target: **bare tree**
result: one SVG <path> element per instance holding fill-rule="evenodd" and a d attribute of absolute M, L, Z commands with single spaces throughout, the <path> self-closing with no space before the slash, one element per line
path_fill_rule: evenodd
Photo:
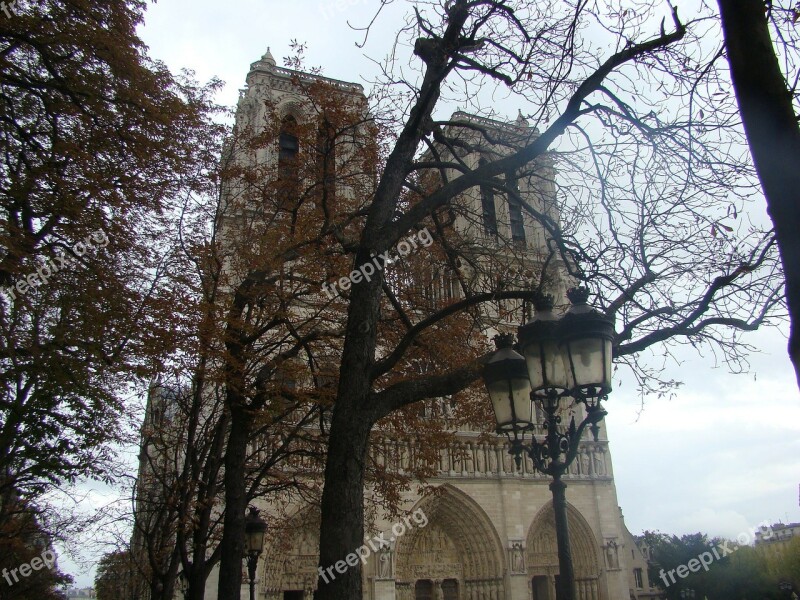
<path fill-rule="evenodd" d="M 133 533 L 130 549 L 131 560 L 148 586 L 147 598 L 172 599 L 181 584 L 184 597 L 199 600 L 204 597 L 208 575 L 223 559 L 224 547 L 220 544 L 222 523 L 229 518 L 229 506 L 224 502 L 230 488 L 245 504 L 289 491 L 299 495 L 314 495 L 308 489 L 308 469 L 320 473 L 326 432 L 320 426 L 326 392 L 323 380 L 317 378 L 321 393 L 302 394 L 291 391 L 298 374 L 284 367 L 269 390 L 259 389 L 258 405 L 242 414 L 228 405 L 229 391 L 224 384 L 230 376 L 231 360 L 226 352 L 226 322 L 217 318 L 227 310 L 235 310 L 238 291 L 231 287 L 232 261 L 244 259 L 246 253 L 264 242 L 259 232 L 245 233 L 247 221 L 253 222 L 252 214 L 242 219 L 241 204 L 232 193 L 221 203 L 218 195 L 186 195 L 164 275 L 174 288 L 184 291 L 174 299 L 170 324 L 176 338 L 174 352 L 165 357 L 160 377 L 150 387 L 140 438 L 139 470 L 133 494 Z M 250 343 L 236 353 L 246 371 L 263 364 L 270 351 Z M 229 220 L 243 226 L 237 238 L 221 239 L 229 232 L 223 227 Z M 241 456 L 241 464 L 232 467 L 231 455 Z M 235 137 L 228 139 L 229 149 L 238 143 Z M 300 459 L 308 459 L 311 464 L 297 465 Z M 255 391 L 239 389 L 245 397 Z M 240 554 L 231 557 L 238 567 Z M 263 336 L 254 339 L 269 342 Z"/>
<path fill-rule="evenodd" d="M 423 297 L 401 299 L 387 279 L 354 282 L 347 298 L 347 321 L 328 447 L 320 533 L 320 567 L 334 565 L 363 542 L 364 472 L 371 431 L 377 422 L 424 399 L 458 393 L 478 379 L 484 346 L 475 334 L 501 325 L 478 307 L 490 303 L 532 299 L 533 290 L 519 288 L 513 278 L 490 279 L 492 290 L 470 288 L 466 267 L 471 255 L 451 239 L 447 224 L 465 211 L 458 199 L 482 184 L 515 199 L 545 234 L 547 251 L 532 274 L 537 288 L 553 286 L 561 269 L 570 282 L 588 283 L 605 313 L 617 319 L 616 358 L 633 369 L 645 390 L 658 391 L 669 385 L 642 357 L 646 351 L 665 353 L 682 344 L 714 349 L 732 368 L 740 368 L 747 351 L 737 333 L 757 328 L 782 311 L 781 280 L 772 234 L 741 223 L 743 199 L 756 190 L 750 167 L 731 150 L 740 139 L 731 98 L 716 95 L 721 78 L 717 70 L 718 49 L 699 43 L 707 25 L 704 17 L 682 21 L 678 14 L 639 3 L 626 9 L 597 11 L 587 3 L 543 2 L 535 5 L 489 0 L 460 0 L 418 7 L 401 35 L 410 37 L 420 69 L 418 80 L 403 79 L 387 60 L 386 84 L 412 93 L 394 97 L 385 113 L 375 110 L 394 133 L 359 230 L 340 247 L 351 254 L 356 270 L 425 225 L 435 228 L 443 262 L 450 260 L 456 273 L 462 271 L 461 298 L 442 307 L 422 302 Z M 482 148 L 468 147 L 459 131 L 477 131 L 485 140 L 477 145 L 494 145 L 491 128 L 457 119 L 442 122 L 433 116 L 438 105 L 453 89 L 462 99 L 476 97 L 481 84 L 509 90 L 525 102 L 526 118 L 542 131 L 518 141 L 514 149 L 481 163 L 472 159 Z M 548 156 L 555 162 L 558 219 L 519 194 L 510 182 L 518 171 L 535 177 L 531 164 Z M 361 597 L 361 569 L 356 565 L 329 583 L 318 581 L 318 599 Z M 582 33 L 589 28 L 603 32 L 611 50 Z M 423 360 L 424 368 L 414 377 L 408 367 Z M 433 169 L 440 173 L 433 182 L 424 175 Z M 472 327 L 452 326 L 463 317 Z M 459 352 L 443 350 L 442 338 Z"/>

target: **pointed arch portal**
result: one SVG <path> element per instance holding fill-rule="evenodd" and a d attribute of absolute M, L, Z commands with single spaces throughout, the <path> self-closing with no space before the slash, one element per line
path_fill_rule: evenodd
<path fill-rule="evenodd" d="M 549 600 L 555 598 L 555 583 L 559 570 L 554 511 L 551 503 L 542 508 L 532 522 L 527 538 L 527 571 L 533 594 L 533 600 Z M 567 516 L 571 549 L 578 595 L 579 600 L 596 600 L 600 599 L 599 588 L 599 576 L 601 571 L 598 558 L 598 546 L 591 528 L 577 509 L 568 504 L 567 509 Z"/>
<path fill-rule="evenodd" d="M 429 520 L 424 528 L 414 528 L 398 539 L 396 554 L 396 584 L 398 600 L 412 600 L 424 597 L 432 589 L 440 590 L 434 597 L 458 598 L 462 600 L 500 600 L 505 598 L 503 579 L 504 565 L 502 546 L 498 535 L 488 516 L 476 502 L 453 486 L 444 485 L 418 503 L 414 510 L 421 509 Z"/>
<path fill-rule="evenodd" d="M 282 600 L 286 597 L 311 598 L 316 587 L 319 550 L 318 536 L 320 524 L 320 513 L 318 507 L 310 506 L 297 511 L 291 519 L 281 525 L 280 529 L 271 528 L 268 533 L 270 539 L 260 560 L 260 568 L 262 573 L 260 593 L 272 600 Z"/>

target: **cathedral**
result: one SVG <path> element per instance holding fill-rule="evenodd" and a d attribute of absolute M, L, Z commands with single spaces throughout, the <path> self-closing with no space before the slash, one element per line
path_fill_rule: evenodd
<path fill-rule="evenodd" d="M 437 472 L 428 479 L 426 492 L 413 487 L 403 492 L 401 517 L 376 511 L 366 528 L 370 537 L 357 552 L 363 563 L 363 600 L 555 600 L 555 588 L 559 572 L 554 517 L 548 478 L 535 470 L 527 457 L 516 466 L 504 437 L 466 427 L 455 432 L 453 444 L 439 453 Z M 664 597 L 647 576 L 648 552 L 627 530 L 618 504 L 608 438 L 602 422 L 597 440 L 587 435 L 566 477 L 569 527 L 578 597 L 582 600 L 622 600 Z M 319 510 L 298 501 L 281 511 L 291 516 L 290 538 L 280 547 L 267 547 L 261 556 L 256 577 L 256 597 L 265 600 L 311 600 L 319 578 L 336 577 L 336 569 L 318 570 Z M 334 87 L 355 105 L 367 106 L 362 86 L 277 66 L 269 51 L 251 66 L 238 105 L 236 123 L 261 123 L 270 118 L 303 120 L 308 111 L 297 85 L 318 81 Z M 503 194 L 475 187 L 463 199 L 480 218 L 455 217 L 455 227 L 480 242 L 479 256 L 497 255 L 489 240 L 499 235 L 509 239 L 524 261 L 536 262 L 546 247 L 545 235 L 532 219 Z M 515 140 L 528 139 L 538 133 L 521 117 L 505 123 L 458 111 L 449 120 L 493 131 L 498 144 L 484 151 L 501 156 Z M 557 221 L 552 164 L 539 164 L 539 177 L 531 176 L 512 182 L 527 201 Z M 408 471 L 414 452 L 413 443 L 382 437 L 372 450 L 373 459 L 388 469 Z M 296 151 L 296 141 L 284 135 L 274 155 L 264 154 L 259 160 L 277 160 Z M 447 419 L 449 406 L 446 399 L 426 405 L 432 417 Z M 213 572 L 207 582 L 207 598 L 215 598 L 218 577 Z M 439 283 L 436 293 L 445 298 L 455 293 L 447 280 Z M 268 522 L 278 506 L 257 502 Z M 562 298 L 567 285 L 562 277 L 551 286 Z M 479 154 L 461 157 L 475 166 L 483 159 Z M 247 595 L 247 574 L 241 594 Z M 485 333 L 490 336 L 503 327 Z"/>

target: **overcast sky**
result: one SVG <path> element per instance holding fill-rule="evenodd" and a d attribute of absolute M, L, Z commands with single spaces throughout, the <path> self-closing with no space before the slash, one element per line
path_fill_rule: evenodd
<path fill-rule="evenodd" d="M 763 352 L 751 358 L 752 373 L 733 376 L 710 359 L 687 354 L 682 365 L 670 367 L 671 376 L 686 383 L 672 400 L 650 398 L 642 410 L 632 382 L 624 382 L 613 393 L 606 407 L 610 412 L 607 422 L 619 502 L 633 534 L 647 529 L 679 534 L 700 531 L 731 538 L 765 521 L 799 521 L 798 488 L 800 481 L 800 404 L 782 333 L 771 329 L 749 337 Z M 234 105 L 250 65 L 270 47 L 279 65 L 290 52 L 290 40 L 308 43 L 307 65 L 322 67 L 326 76 L 367 84 L 376 67 L 368 57 L 383 58 L 408 6 L 402 1 L 390 7 L 378 21 L 364 48 L 355 47 L 364 35 L 348 26 L 362 27 L 368 23 L 377 4 L 372 0 L 339 0 L 333 3 L 316 0 L 275 1 L 271 0 L 161 0 L 149 8 L 141 34 L 153 57 L 162 60 L 173 70 L 192 68 L 200 80 L 218 77 L 227 83 L 217 100 L 225 105 Z M 521 106 L 500 104 L 498 110 L 505 111 L 510 120 Z M 764 207 L 755 208 L 754 220 L 764 220 Z M 88 585 L 92 578 L 84 573 L 77 582 Z M 690 14 L 691 3 L 683 3 L 682 14 Z"/>

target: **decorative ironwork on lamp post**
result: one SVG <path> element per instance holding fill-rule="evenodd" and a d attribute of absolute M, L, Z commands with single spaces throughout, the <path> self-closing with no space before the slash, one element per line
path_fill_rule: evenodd
<path fill-rule="evenodd" d="M 267 528 L 267 524 L 259 515 L 259 510 L 251 506 L 245 520 L 245 545 L 248 571 L 250 600 L 255 600 L 255 578 L 257 567 L 259 557 L 263 550 L 265 535 Z"/>
<path fill-rule="evenodd" d="M 507 434 L 511 452 L 519 469 L 524 453 L 529 456 L 537 470 L 551 477 L 559 566 L 558 600 L 576 600 L 576 590 L 568 527 L 564 475 L 576 456 L 584 431 L 588 426 L 597 442 L 600 422 L 607 414 L 601 405 L 611 391 L 612 347 L 614 336 L 614 322 L 587 304 L 589 292 L 584 287 L 570 289 L 567 294 L 572 305 L 563 318 L 557 318 L 553 312 L 553 297 L 540 294 L 535 301 L 536 314 L 532 321 L 520 327 L 518 333 L 520 354 L 514 348 L 513 334 L 495 336 L 497 349 L 485 366 L 483 376 L 497 421 L 497 432 Z M 562 427 L 559 412 L 563 398 L 570 398 L 585 405 L 586 417 L 577 426 L 573 417 L 567 427 Z M 545 434 L 540 440 L 535 436 L 534 403 L 539 403 L 544 413 Z M 526 440 L 525 435 L 530 432 L 530 439 Z"/>

